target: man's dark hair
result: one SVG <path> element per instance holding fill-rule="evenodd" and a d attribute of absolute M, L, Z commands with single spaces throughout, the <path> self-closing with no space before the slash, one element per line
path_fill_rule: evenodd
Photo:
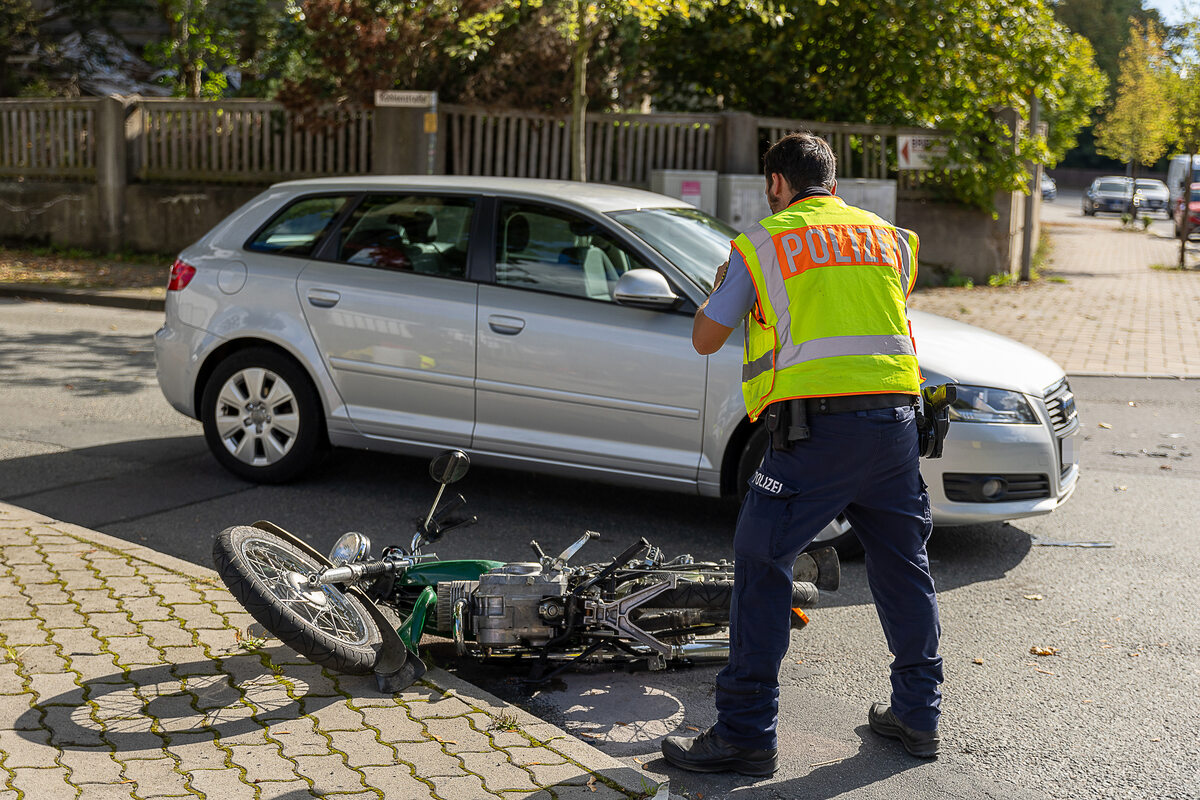
<path fill-rule="evenodd" d="M 770 174 L 780 174 L 797 193 L 813 187 L 831 189 L 836 177 L 836 158 L 830 146 L 824 139 L 809 132 L 797 132 L 785 136 L 773 144 L 764 155 L 764 172 L 769 184 Z"/>

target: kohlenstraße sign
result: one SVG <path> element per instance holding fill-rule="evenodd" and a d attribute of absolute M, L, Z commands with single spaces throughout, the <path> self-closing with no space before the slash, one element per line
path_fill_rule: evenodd
<path fill-rule="evenodd" d="M 437 95 L 435 91 L 382 90 L 375 90 L 375 106 L 421 108 L 432 107 L 436 105 Z"/>
<path fill-rule="evenodd" d="M 910 170 L 931 169 L 933 158 L 944 158 L 947 154 L 948 148 L 945 140 L 941 137 L 914 135 L 897 135 L 898 159 L 898 165 L 900 170 Z"/>

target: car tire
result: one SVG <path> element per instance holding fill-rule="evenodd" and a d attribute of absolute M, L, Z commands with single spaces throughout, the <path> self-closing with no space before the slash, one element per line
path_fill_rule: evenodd
<path fill-rule="evenodd" d="M 806 549 L 806 552 L 824 547 L 835 547 L 840 558 L 845 559 L 856 557 L 863 552 L 861 544 L 856 534 L 844 515 L 839 514 L 837 518 L 822 530 Z M 748 482 L 760 465 L 769 442 L 769 435 L 765 427 L 759 423 L 754 429 L 739 455 L 736 490 L 739 501 L 743 498 L 749 489 Z"/>
<path fill-rule="evenodd" d="M 325 431 L 322 405 L 310 378 L 292 359 L 277 351 L 265 348 L 250 348 L 235 353 L 221 362 L 209 377 L 203 392 L 200 411 L 206 441 L 215 458 L 228 470 L 246 480 L 259 483 L 281 483 L 291 480 L 315 464 L 328 448 Z"/>

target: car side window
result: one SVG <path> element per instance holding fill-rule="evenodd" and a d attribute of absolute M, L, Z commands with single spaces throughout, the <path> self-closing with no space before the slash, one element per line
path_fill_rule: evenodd
<path fill-rule="evenodd" d="M 254 238 L 246 247 L 251 251 L 305 257 L 311 255 L 326 231 L 348 202 L 348 196 L 320 196 L 303 198 L 291 204 L 273 218 Z"/>
<path fill-rule="evenodd" d="M 645 266 L 592 222 L 582 217 L 561 210 L 529 203 L 504 202 L 500 210 L 496 262 L 496 283 L 502 285 L 608 302 L 612 302 L 612 292 L 621 275 L 632 269 Z"/>
<path fill-rule="evenodd" d="M 338 261 L 381 269 L 457 278 L 466 276 L 468 240 L 476 202 L 470 198 L 393 194 L 382 195 L 367 195 L 346 219 L 340 229 L 336 257 Z"/>

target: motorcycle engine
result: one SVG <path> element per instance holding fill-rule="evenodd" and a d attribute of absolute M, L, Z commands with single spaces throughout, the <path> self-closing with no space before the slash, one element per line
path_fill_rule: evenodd
<path fill-rule="evenodd" d="M 484 647 L 541 646 L 554 637 L 565 616 L 563 601 L 567 586 L 566 575 L 560 571 L 545 572 L 538 562 L 513 562 L 485 573 L 477 581 L 456 581 L 438 584 L 438 629 L 450 627 L 449 610 L 456 598 L 469 597 L 470 624 L 478 644 Z M 443 613 L 443 596 L 447 610 Z"/>

